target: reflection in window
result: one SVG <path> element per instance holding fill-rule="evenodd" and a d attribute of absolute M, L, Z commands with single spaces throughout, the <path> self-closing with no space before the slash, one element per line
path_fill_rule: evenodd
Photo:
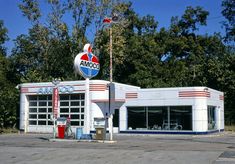
<path fill-rule="evenodd" d="M 29 102 L 29 105 L 32 106 L 37 106 L 37 102 Z"/>
<path fill-rule="evenodd" d="M 29 112 L 32 113 L 37 113 L 37 108 L 29 108 Z"/>
<path fill-rule="evenodd" d="M 47 112 L 47 108 L 39 108 L 39 112 L 42 113 L 46 113 Z"/>
<path fill-rule="evenodd" d="M 146 121 L 146 112 L 145 107 L 129 107 L 128 110 L 128 128 L 131 129 L 135 129 L 139 130 L 141 129 L 145 129 L 147 128 Z"/>
<path fill-rule="evenodd" d="M 164 120 L 167 120 L 167 108 L 165 107 L 148 107 L 148 125 L 149 129 L 156 130 L 160 130 L 162 129 L 162 125 Z"/>
<path fill-rule="evenodd" d="M 65 102 L 60 102 L 60 106 L 69 106 L 69 102 L 67 101 Z"/>
<path fill-rule="evenodd" d="M 37 115 L 35 114 L 30 114 L 29 117 L 31 119 L 37 119 Z"/>
<path fill-rule="evenodd" d="M 45 101 L 46 102 L 42 101 L 44 102 L 39 102 L 39 106 L 47 106 L 47 102 Z"/>
<path fill-rule="evenodd" d="M 192 130 L 192 110 L 190 106 L 171 106 L 170 109 L 170 129 L 175 130 Z"/>

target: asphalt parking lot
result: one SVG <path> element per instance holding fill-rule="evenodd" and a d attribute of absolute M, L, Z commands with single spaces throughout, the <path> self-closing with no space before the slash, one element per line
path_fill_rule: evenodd
<path fill-rule="evenodd" d="M 0 135 L 0 163 L 3 164 L 13 163 L 22 164 L 41 164 L 45 163 L 52 164 L 92 164 L 92 163 L 129 164 L 133 163 L 138 164 L 195 164 L 211 164 L 209 163 L 218 164 L 225 164 L 235 163 L 235 133 L 227 132 L 210 135 L 128 135 L 114 135 L 116 143 L 79 142 L 75 141 L 59 142 L 54 142 L 47 140 L 52 136 L 48 134 L 10 134 Z"/>

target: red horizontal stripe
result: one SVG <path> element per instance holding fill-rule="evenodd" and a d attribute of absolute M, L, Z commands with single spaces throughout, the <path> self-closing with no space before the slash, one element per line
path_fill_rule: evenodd
<path fill-rule="evenodd" d="M 98 102 L 96 103 L 101 102 L 107 103 L 108 101 L 109 103 L 109 100 L 107 99 L 95 99 L 90 101 L 94 102 Z M 110 101 L 112 102 L 125 102 L 125 99 L 111 99 Z"/>
<path fill-rule="evenodd" d="M 178 95 L 180 96 L 178 97 L 210 97 L 210 92 L 204 91 L 180 91 Z"/>
<path fill-rule="evenodd" d="M 105 86 L 90 86 L 90 88 L 108 88 Z"/>
<path fill-rule="evenodd" d="M 27 93 L 28 92 L 28 88 L 26 88 L 22 87 L 21 89 L 21 93 Z"/>
<path fill-rule="evenodd" d="M 106 84 L 90 84 L 90 86 L 106 86 Z"/>
<path fill-rule="evenodd" d="M 211 94 L 203 93 L 188 93 L 190 94 L 186 93 L 185 94 L 183 93 L 178 94 L 181 95 L 209 95 Z"/>
<path fill-rule="evenodd" d="M 105 91 L 107 89 L 105 88 L 90 88 L 90 91 Z"/>
<path fill-rule="evenodd" d="M 128 99 L 131 99 L 138 98 L 138 93 L 126 93 L 125 97 Z"/>
<path fill-rule="evenodd" d="M 107 88 L 106 84 L 90 84 L 90 91 L 105 91 Z"/>
<path fill-rule="evenodd" d="M 126 93 L 126 95 L 137 95 L 139 93 Z"/>
<path fill-rule="evenodd" d="M 220 95 L 219 98 L 220 100 L 224 100 L 224 96 L 222 95 Z"/>
<path fill-rule="evenodd" d="M 74 86 L 85 86 L 85 84 L 78 84 L 76 85 L 71 85 Z"/>
<path fill-rule="evenodd" d="M 74 90 L 74 92 L 85 92 L 85 90 Z"/>

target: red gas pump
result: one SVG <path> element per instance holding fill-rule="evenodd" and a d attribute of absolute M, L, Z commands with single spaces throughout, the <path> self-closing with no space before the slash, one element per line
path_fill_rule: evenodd
<path fill-rule="evenodd" d="M 57 122 L 58 134 L 58 138 L 63 139 L 65 138 L 65 128 L 66 130 L 67 119 L 62 117 L 58 118 L 57 117 Z"/>

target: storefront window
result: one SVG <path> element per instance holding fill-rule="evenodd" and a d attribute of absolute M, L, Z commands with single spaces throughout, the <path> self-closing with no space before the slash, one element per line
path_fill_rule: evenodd
<path fill-rule="evenodd" d="M 212 130 L 216 128 L 216 124 L 215 113 L 215 107 L 213 106 L 208 106 L 207 113 L 208 111 L 208 130 Z"/>
<path fill-rule="evenodd" d="M 145 107 L 129 107 L 128 110 L 128 125 L 129 129 L 147 129 L 146 122 L 146 112 Z"/>
<path fill-rule="evenodd" d="M 128 114 L 128 129 L 131 130 L 192 130 L 192 107 L 190 106 L 172 106 L 170 107 L 129 107 L 127 108 Z"/>
<path fill-rule="evenodd" d="M 171 106 L 170 109 L 170 129 L 175 130 L 192 130 L 192 111 L 191 106 Z"/>
<path fill-rule="evenodd" d="M 166 118 L 167 120 L 167 108 L 165 107 L 149 107 L 147 108 L 148 112 L 148 129 L 155 130 L 161 130 L 162 128 L 163 122 Z"/>

